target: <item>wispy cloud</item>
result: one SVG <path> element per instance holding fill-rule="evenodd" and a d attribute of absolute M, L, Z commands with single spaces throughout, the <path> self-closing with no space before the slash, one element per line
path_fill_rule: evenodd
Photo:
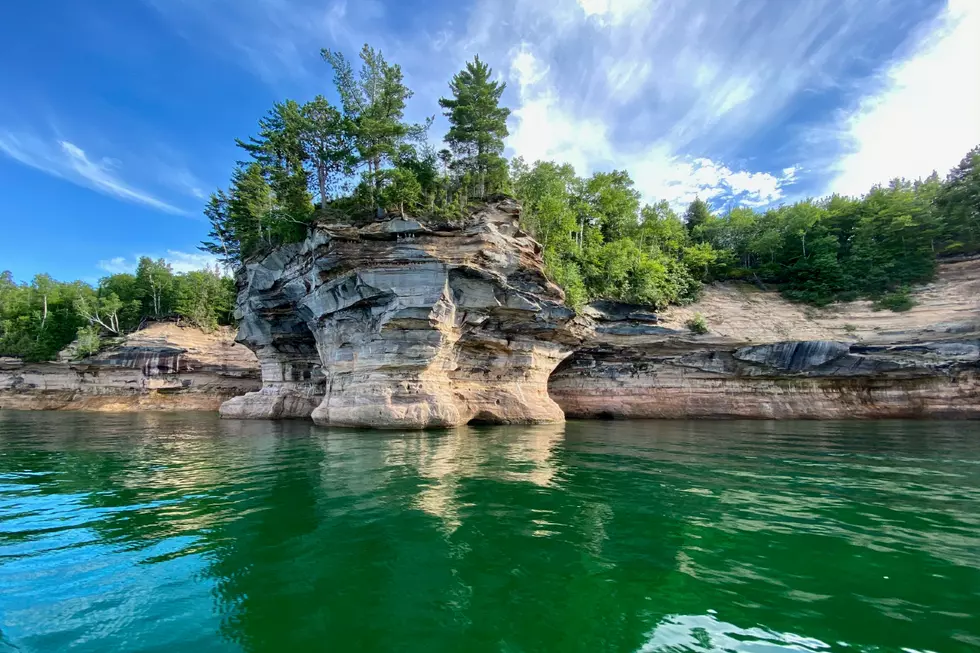
<path fill-rule="evenodd" d="M 106 157 L 95 161 L 79 146 L 68 140 L 44 140 L 34 135 L 0 130 L 0 153 L 22 164 L 70 182 L 122 200 L 148 206 L 167 213 L 187 216 L 186 211 L 162 200 L 151 194 L 124 181 L 120 175 L 121 161 Z"/>
<path fill-rule="evenodd" d="M 519 106 L 514 112 L 514 124 L 507 145 L 514 153 L 529 160 L 556 160 L 572 164 L 579 174 L 588 174 L 598 169 L 618 168 L 629 170 L 646 201 L 665 199 L 679 209 L 699 196 L 704 199 L 725 200 L 750 206 L 763 206 L 783 199 L 785 189 L 795 182 L 798 168 L 792 165 L 774 174 L 763 171 L 736 170 L 705 157 L 684 156 L 665 138 L 644 147 L 634 148 L 616 147 L 603 120 L 575 115 L 563 104 L 559 90 L 550 82 L 550 68 L 536 58 L 525 45 L 513 54 L 511 60 L 511 80 L 518 88 Z"/>
<path fill-rule="evenodd" d="M 167 250 L 165 254 L 135 254 L 129 257 L 121 256 L 99 261 L 97 265 L 98 269 L 111 274 L 132 273 L 136 271 L 140 258 L 146 256 L 155 260 L 161 258 L 165 259 L 175 273 L 183 273 L 197 270 L 221 268 L 220 264 L 214 256 L 200 252 L 185 252 L 177 250 Z"/>
<path fill-rule="evenodd" d="M 926 176 L 935 170 L 942 175 L 955 166 L 970 147 L 980 142 L 980 4 L 975 0 L 950 0 L 945 12 L 926 30 L 912 56 L 888 68 L 883 76 L 887 83 L 883 91 L 863 99 L 855 112 L 843 116 L 837 133 L 830 132 L 828 137 L 839 139 L 849 146 L 850 151 L 835 168 L 836 174 L 828 185 L 828 190 L 853 195 L 864 193 L 873 185 L 896 177 L 917 178 Z"/>
<path fill-rule="evenodd" d="M 321 89 L 330 76 L 316 55 L 322 45 L 353 51 L 365 40 L 382 47 L 391 60 L 401 63 L 411 86 L 418 92 L 408 112 L 416 117 L 439 112 L 434 101 L 461 62 L 478 53 L 511 82 L 504 99 L 512 108 L 510 154 L 571 162 L 580 173 L 613 168 L 630 170 L 645 196 L 683 204 L 695 196 L 759 206 L 826 189 L 831 177 L 881 180 L 897 160 L 872 133 L 882 113 L 871 114 L 881 98 L 874 94 L 843 128 L 839 123 L 841 106 L 856 105 L 862 93 L 881 89 L 873 73 L 889 65 L 899 80 L 913 73 L 900 73 L 917 30 L 930 23 L 942 7 L 931 0 L 732 0 L 722 3 L 705 0 L 473 0 L 454 4 L 452 14 L 439 11 L 401 12 L 399 6 L 371 0 L 208 0 L 146 0 L 180 32 L 232 58 L 264 81 L 280 86 Z M 964 129 L 949 130 L 942 147 L 963 153 L 971 146 Z M 831 162 L 854 141 L 864 158 L 835 171 Z M 885 104 L 906 106 L 915 92 L 897 93 L 903 81 Z M 977 9 L 974 0 L 951 0 L 949 12 Z M 965 75 L 959 85 L 964 95 L 977 87 Z M 814 151 L 813 133 L 829 134 Z"/>
<path fill-rule="evenodd" d="M 216 50 L 240 64 L 267 83 L 278 86 L 285 81 L 314 77 L 324 80 L 329 78 L 319 61 L 320 47 L 360 48 L 367 27 L 381 22 L 385 14 L 385 5 L 377 0 L 251 0 L 247 2 L 236 0 L 143 0 L 168 20 L 190 40 L 213 44 Z"/>

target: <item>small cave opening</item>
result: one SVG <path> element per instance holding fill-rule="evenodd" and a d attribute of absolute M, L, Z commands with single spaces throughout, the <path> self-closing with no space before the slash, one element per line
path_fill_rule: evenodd
<path fill-rule="evenodd" d="M 482 426 L 501 425 L 507 423 L 502 418 L 487 411 L 481 411 L 467 422 L 467 426 Z"/>

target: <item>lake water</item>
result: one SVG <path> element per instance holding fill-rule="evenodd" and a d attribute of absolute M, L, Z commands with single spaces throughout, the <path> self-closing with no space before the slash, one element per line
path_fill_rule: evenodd
<path fill-rule="evenodd" d="M 396 651 L 400 652 L 797 651 L 980 651 L 980 424 L 919 422 L 576 422 L 554 427 L 477 427 L 430 433 L 362 432 L 319 428 L 304 422 L 223 422 L 208 414 L 98 415 L 1 411 L 0 424 L 0 652 L 94 651 Z"/>

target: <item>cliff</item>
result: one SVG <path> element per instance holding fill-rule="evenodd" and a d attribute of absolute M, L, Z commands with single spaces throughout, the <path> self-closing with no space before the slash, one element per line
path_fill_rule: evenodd
<path fill-rule="evenodd" d="M 238 345 L 227 328 L 212 334 L 161 322 L 119 340 L 92 358 L 35 364 L 0 358 L 0 408 L 108 410 L 219 410 L 225 418 L 310 418 L 321 424 L 391 428 L 447 427 L 469 422 L 545 424 L 573 418 L 778 418 L 980 417 L 980 259 L 945 262 L 935 283 L 915 290 L 916 307 L 905 313 L 877 311 L 866 301 L 818 309 L 793 303 L 744 283 L 709 285 L 699 303 L 654 314 L 642 306 L 597 301 L 577 314 L 565 306 L 561 290 L 544 275 L 540 246 L 519 228 L 519 205 L 502 196 L 455 222 L 389 216 L 361 225 L 318 224 L 305 240 L 248 263 L 238 274 Z M 696 312 L 706 316 L 710 333 L 695 336 L 682 325 Z"/>
<path fill-rule="evenodd" d="M 875 312 L 867 301 L 819 309 L 796 305 L 742 283 L 710 286 L 700 304 L 655 315 L 644 307 L 597 301 L 578 316 L 564 306 L 562 294 L 543 274 L 540 247 L 518 228 L 519 206 L 510 199 L 499 198 L 455 224 L 391 216 L 360 226 L 319 224 L 306 240 L 249 263 L 239 276 L 239 341 L 255 351 L 262 368 L 263 389 L 225 402 L 220 414 L 237 418 L 311 417 L 320 424 L 416 428 L 450 426 L 469 422 L 532 423 L 560 421 L 564 416 L 594 418 L 704 418 L 975 417 L 980 415 L 978 372 L 980 324 L 976 293 L 977 261 L 945 265 L 936 284 L 917 291 L 918 306 L 908 313 Z M 696 311 L 706 314 L 712 333 L 696 337 L 680 325 Z"/>
<path fill-rule="evenodd" d="M 557 369 L 550 381 L 549 392 L 570 418 L 906 418 L 913 417 L 980 418 L 980 259 L 943 262 L 936 281 L 915 291 L 916 306 L 907 312 L 876 311 L 869 301 L 838 304 L 822 309 L 787 302 L 775 292 L 763 292 L 748 284 L 730 283 L 710 285 L 699 303 L 666 311 L 654 327 L 626 317 L 596 314 L 596 330 L 589 340 Z M 702 313 L 712 332 L 696 337 L 682 326 L 694 313 Z"/>
<path fill-rule="evenodd" d="M 0 408 L 34 410 L 84 410 L 107 411 L 152 410 L 217 410 L 221 403 L 231 397 L 260 387 L 257 361 L 251 351 L 234 343 L 234 331 L 225 327 L 211 334 L 167 322 L 160 322 L 112 342 L 96 355 L 75 361 L 64 355 L 57 362 L 27 363 L 13 358 L 0 358 Z"/>
<path fill-rule="evenodd" d="M 256 352 L 262 369 L 263 389 L 225 402 L 220 411 L 225 418 L 311 417 L 317 424 L 418 428 L 451 426 L 476 421 L 499 423 L 549 423 L 563 420 L 563 412 L 548 395 L 547 381 L 554 368 L 579 345 L 585 330 L 563 303 L 562 291 L 544 276 L 539 245 L 518 227 L 519 207 L 512 199 L 498 198 L 462 221 L 424 223 L 413 218 L 391 217 L 361 226 L 321 224 L 302 243 L 283 247 L 261 260 L 249 263 L 239 276 L 238 316 L 241 320 L 238 340 Z"/>

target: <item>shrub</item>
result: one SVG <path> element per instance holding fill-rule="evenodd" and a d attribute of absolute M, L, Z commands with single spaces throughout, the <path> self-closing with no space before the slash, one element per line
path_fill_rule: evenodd
<path fill-rule="evenodd" d="M 101 346 L 100 328 L 96 325 L 90 325 L 88 326 L 80 327 L 77 332 L 77 339 L 74 347 L 73 358 L 80 359 L 97 353 Z"/>
<path fill-rule="evenodd" d="M 903 287 L 893 292 L 881 296 L 875 303 L 874 307 L 877 311 L 887 309 L 896 312 L 902 312 L 911 309 L 916 303 L 907 287 Z"/>
<path fill-rule="evenodd" d="M 708 333 L 709 329 L 706 319 L 700 312 L 694 314 L 691 318 L 687 320 L 685 324 L 690 331 L 696 334 L 704 334 Z"/>

